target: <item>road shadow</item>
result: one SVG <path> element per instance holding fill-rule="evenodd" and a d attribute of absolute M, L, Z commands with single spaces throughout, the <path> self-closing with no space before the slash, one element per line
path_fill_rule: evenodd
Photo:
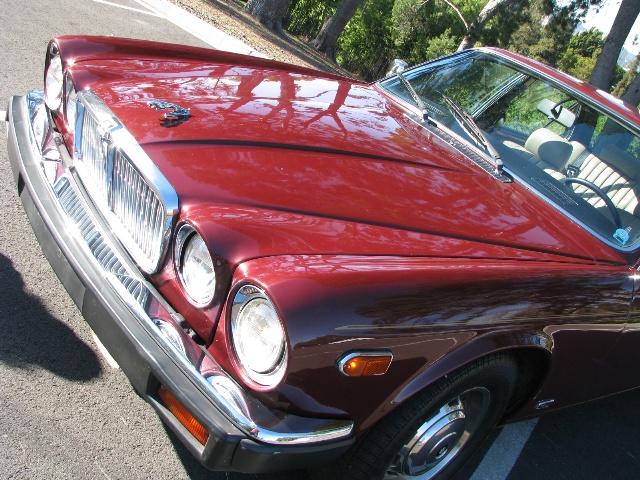
<path fill-rule="evenodd" d="M 508 480 L 530 480 L 547 478 L 593 480 L 635 480 L 640 478 L 640 418 L 637 411 L 640 400 L 640 388 L 564 410 L 541 417 L 509 475 Z"/>
<path fill-rule="evenodd" d="M 36 365 L 68 380 L 80 382 L 91 380 L 100 374 L 101 368 L 99 360 L 94 351 L 75 335 L 69 327 L 51 315 L 38 298 L 25 291 L 25 286 L 20 274 L 14 267 L 10 259 L 0 253 L 0 279 L 2 287 L 0 292 L 0 361 L 11 368 L 26 369 Z"/>
<path fill-rule="evenodd" d="M 265 474 L 245 474 L 234 472 L 212 472 L 201 465 L 186 448 L 178 438 L 164 422 L 163 426 L 171 442 L 178 457 L 182 463 L 188 475 L 191 480 L 309 480 L 310 478 L 307 472 L 303 470 L 295 470 Z"/>

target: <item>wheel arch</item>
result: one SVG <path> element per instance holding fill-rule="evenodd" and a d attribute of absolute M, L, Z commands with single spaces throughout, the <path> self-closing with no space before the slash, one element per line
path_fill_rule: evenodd
<path fill-rule="evenodd" d="M 428 367 L 416 376 L 400 390 L 392 401 L 394 408 L 402 404 L 418 393 L 428 388 L 442 378 L 447 376 L 482 358 L 498 353 L 506 353 L 512 355 L 516 361 L 518 367 L 516 385 L 505 414 L 505 418 L 513 416 L 535 396 L 546 380 L 550 371 L 553 342 L 551 337 L 542 332 L 533 332 L 529 334 L 520 334 L 516 336 L 493 334 L 482 336 L 457 349 Z"/>

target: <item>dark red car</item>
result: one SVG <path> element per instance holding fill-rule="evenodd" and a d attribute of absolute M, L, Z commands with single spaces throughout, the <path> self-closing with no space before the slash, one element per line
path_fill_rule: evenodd
<path fill-rule="evenodd" d="M 9 155 L 20 196 L 45 254 L 90 325 L 140 393 L 204 465 L 215 470 L 264 472 L 333 462 L 344 479 L 445 478 L 455 471 L 496 424 L 517 420 L 640 386 L 640 329 L 637 298 L 640 243 L 640 116 L 637 109 L 548 67 L 509 52 L 491 49 L 468 50 L 393 74 L 372 85 L 284 64 L 209 50 L 122 39 L 79 36 L 54 38 L 47 51 L 43 90 L 12 98 L 8 110 Z"/>

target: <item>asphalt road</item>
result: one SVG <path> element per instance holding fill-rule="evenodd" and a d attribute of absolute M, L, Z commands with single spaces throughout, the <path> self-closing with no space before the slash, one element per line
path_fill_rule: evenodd
<path fill-rule="evenodd" d="M 209 472 L 200 466 L 155 415 L 154 410 L 138 397 L 121 371 L 110 367 L 97 350 L 88 327 L 43 257 L 18 199 L 6 154 L 6 137 L 0 135 L 0 211 L 4 212 L 0 234 L 0 478 L 20 479 L 152 479 L 307 480 L 306 471 L 260 476 Z M 634 391 L 535 420 L 512 425 L 496 432 L 456 480 L 611 479 L 635 479 L 640 477 L 640 391 Z M 3 2 L 0 11 L 0 52 L 0 111 L 11 94 L 20 94 L 42 85 L 42 66 L 47 42 L 52 36 L 64 34 L 96 34 L 140 38 L 203 46 L 203 42 L 133 0 L 102 1 L 94 0 L 67 0 L 47 1 L 25 0 L 21 2 Z"/>

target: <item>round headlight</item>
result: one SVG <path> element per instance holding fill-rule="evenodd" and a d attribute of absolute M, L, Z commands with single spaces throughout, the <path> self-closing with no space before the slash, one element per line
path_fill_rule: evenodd
<path fill-rule="evenodd" d="M 235 352 L 242 367 L 251 380 L 259 384 L 272 387 L 276 385 L 284 376 L 286 360 L 286 346 L 285 333 L 277 311 L 275 307 L 264 291 L 252 285 L 246 285 L 240 289 L 236 295 L 232 309 L 231 327 Z"/>
<path fill-rule="evenodd" d="M 192 302 L 200 306 L 210 303 L 215 293 L 216 279 L 214 265 L 207 246 L 201 236 L 189 225 L 184 225 L 179 229 L 176 239 L 176 249 L 175 253 L 176 269 L 184 289 Z"/>
<path fill-rule="evenodd" d="M 62 99 L 63 87 L 63 66 L 61 58 L 57 51 L 56 45 L 52 45 L 49 54 L 50 55 L 47 70 L 45 74 L 45 102 L 51 111 L 56 111 L 60 107 Z"/>

